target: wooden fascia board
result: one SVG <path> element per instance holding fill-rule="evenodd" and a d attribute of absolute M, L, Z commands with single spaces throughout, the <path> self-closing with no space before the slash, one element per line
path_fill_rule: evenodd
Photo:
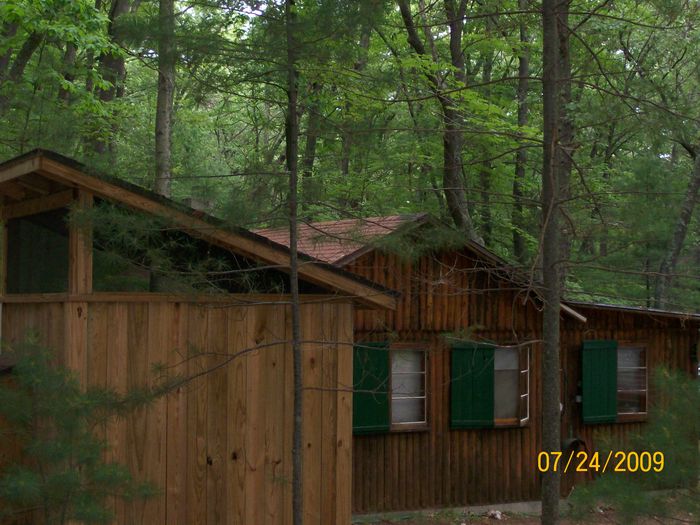
<path fill-rule="evenodd" d="M 23 217 L 28 215 L 32 215 L 68 206 L 74 200 L 73 190 L 69 189 L 45 196 L 10 204 L 3 206 L 0 214 L 0 218 L 4 220 Z"/>
<path fill-rule="evenodd" d="M 284 270 L 289 264 L 288 255 L 275 247 L 217 227 L 205 221 L 124 188 L 85 174 L 80 171 L 48 158 L 39 156 L 40 161 L 34 170 L 51 179 L 65 184 L 70 183 L 85 188 L 98 196 L 122 203 L 133 208 L 166 218 L 173 221 L 187 233 L 228 249 L 233 249 L 251 258 L 278 265 Z M 398 304 L 396 298 L 379 290 L 316 264 L 300 260 L 299 275 L 310 282 L 335 289 L 353 296 L 357 301 L 369 305 L 394 310 Z"/>
<path fill-rule="evenodd" d="M 43 160 L 41 156 L 35 156 L 4 168 L 0 173 L 0 184 L 9 181 L 38 170 Z"/>
<path fill-rule="evenodd" d="M 586 323 L 588 319 L 583 315 L 572 308 L 563 303 L 560 303 L 560 307 L 561 311 L 583 323 Z"/>

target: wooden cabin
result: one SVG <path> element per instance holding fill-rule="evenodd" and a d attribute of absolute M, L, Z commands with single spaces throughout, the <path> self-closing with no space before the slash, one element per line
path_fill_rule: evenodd
<path fill-rule="evenodd" d="M 357 513 L 477 505 L 540 499 L 540 480 L 536 458 L 541 449 L 541 396 L 542 304 L 534 288 L 507 263 L 478 244 L 468 242 L 406 256 L 413 244 L 438 235 L 434 219 L 422 214 L 307 224 L 300 231 L 300 249 L 311 255 L 402 293 L 395 311 L 356 311 L 355 316 L 354 396 L 352 509 Z M 643 426 L 654 392 L 649 385 L 650 372 L 661 364 L 695 374 L 700 315 L 618 306 L 569 302 L 562 305 L 562 445 L 595 450 L 594 432 L 621 438 Z M 563 496 L 586 478 L 566 474 L 562 482 Z M 258 232 L 282 244 L 289 241 L 285 231 L 271 229 Z"/>
<path fill-rule="evenodd" d="M 82 165 L 48 151 L 34 151 L 0 165 L 1 213 L 4 233 L 0 298 L 2 342 L 11 346 L 33 330 L 56 355 L 57 362 L 73 369 L 84 385 L 109 386 L 123 392 L 152 382 L 151 365 L 160 362 L 189 377 L 200 375 L 145 409 L 110 424 L 105 430 L 110 447 L 108 458 L 125 464 L 137 478 L 153 483 L 162 490 L 158 496 L 144 502 L 116 503 L 117 524 L 291 524 L 291 467 L 293 399 L 288 266 L 289 249 L 245 230 L 234 228 L 127 183 L 92 174 Z M 395 308 L 396 298 L 383 288 L 337 267 L 308 258 L 301 260 L 303 371 L 305 382 L 303 428 L 304 458 L 303 483 L 305 524 L 349 524 L 351 513 L 352 427 L 352 368 L 353 316 L 356 308 Z M 132 246 L 132 238 L 155 243 L 173 262 L 168 267 L 154 265 L 153 246 Z M 187 275 L 196 261 L 205 270 L 183 286 L 172 275 Z M 138 220 L 151 221 L 139 232 Z M 211 276 L 203 285 L 201 275 Z"/>

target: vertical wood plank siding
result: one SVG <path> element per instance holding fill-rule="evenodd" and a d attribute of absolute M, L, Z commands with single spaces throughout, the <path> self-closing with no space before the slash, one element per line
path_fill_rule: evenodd
<path fill-rule="evenodd" d="M 190 302 L 114 302 L 4 304 L 1 329 L 5 342 L 20 341 L 30 330 L 38 333 L 43 343 L 56 351 L 57 361 L 72 364 L 86 384 L 111 386 L 121 392 L 153 382 L 152 365 L 158 362 L 172 367 L 173 372 L 192 375 L 225 363 L 229 356 L 243 352 L 226 365 L 177 389 L 151 406 L 124 419 L 109 422 L 103 430 L 110 444 L 108 459 L 125 463 L 139 479 L 151 481 L 161 489 L 160 495 L 145 502 L 114 502 L 118 524 L 232 524 L 291 524 L 292 354 L 289 342 L 290 308 L 281 304 L 230 306 L 220 303 L 207 305 Z M 353 305 L 345 303 L 318 303 L 302 305 L 304 372 L 304 463 L 305 524 L 349 524 L 351 508 L 350 476 L 352 447 L 351 428 L 352 400 L 347 389 L 352 383 L 352 357 Z"/>
<path fill-rule="evenodd" d="M 355 340 L 378 341 L 389 339 L 402 342 L 423 342 L 429 351 L 427 388 L 429 428 L 425 431 L 353 436 L 353 511 L 357 513 L 469 505 L 538 499 L 540 482 L 536 460 L 541 447 L 541 379 L 541 315 L 536 304 L 503 278 L 505 269 L 488 269 L 467 251 L 447 251 L 408 262 L 395 255 L 371 251 L 352 263 L 346 269 L 402 292 L 397 312 L 359 310 L 355 318 Z M 450 365 L 449 341 L 445 335 L 465 330 L 477 339 L 504 344 L 532 342 L 530 354 L 530 421 L 526 427 L 480 430 L 452 430 L 449 425 Z M 684 325 L 676 319 L 587 308 L 579 310 L 589 319 L 585 324 L 567 317 L 562 321 L 563 388 L 566 398 L 561 438 L 580 437 L 594 449 L 593 433 L 598 432 L 620 438 L 641 428 L 641 423 L 584 426 L 581 422 L 580 405 L 575 402 L 577 384 L 580 377 L 580 350 L 583 339 L 616 339 L 648 342 L 649 370 L 662 363 L 688 371 L 690 345 L 697 343 L 698 323 L 689 321 Z M 567 495 L 574 483 L 584 481 L 567 474 L 562 485 L 562 493 Z"/>

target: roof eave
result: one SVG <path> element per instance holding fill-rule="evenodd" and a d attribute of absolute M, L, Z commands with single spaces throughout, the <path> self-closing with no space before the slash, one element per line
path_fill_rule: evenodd
<path fill-rule="evenodd" d="M 42 150 L 36 150 L 0 165 L 0 184 L 30 173 L 36 173 L 70 186 L 80 186 L 99 197 L 122 203 L 134 209 L 168 218 L 189 234 L 256 260 L 278 265 L 285 272 L 289 264 L 289 249 L 251 232 L 237 232 L 223 229 L 204 219 L 181 210 L 182 206 L 161 197 L 156 199 L 145 195 L 146 190 L 138 192 L 86 174 L 75 161 L 65 162 L 55 154 L 48 154 Z M 351 299 L 367 306 L 395 310 L 397 306 L 396 293 L 367 283 L 341 269 L 331 267 L 314 259 L 300 261 L 299 274 L 304 280 L 342 293 Z"/>

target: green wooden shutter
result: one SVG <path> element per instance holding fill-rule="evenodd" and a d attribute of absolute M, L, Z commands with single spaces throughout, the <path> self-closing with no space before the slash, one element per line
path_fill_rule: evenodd
<path fill-rule="evenodd" d="M 451 428 L 489 428 L 494 426 L 494 346 L 475 343 L 460 343 L 452 346 L 451 359 Z"/>
<path fill-rule="evenodd" d="M 376 433 L 389 431 L 390 427 L 389 412 L 389 354 L 387 342 L 357 343 L 354 348 L 353 377 L 353 433 L 358 434 Z"/>
<path fill-rule="evenodd" d="M 582 405 L 584 423 L 604 423 L 615 422 L 617 417 L 617 341 L 609 340 L 591 340 L 583 342 L 582 359 Z"/>

